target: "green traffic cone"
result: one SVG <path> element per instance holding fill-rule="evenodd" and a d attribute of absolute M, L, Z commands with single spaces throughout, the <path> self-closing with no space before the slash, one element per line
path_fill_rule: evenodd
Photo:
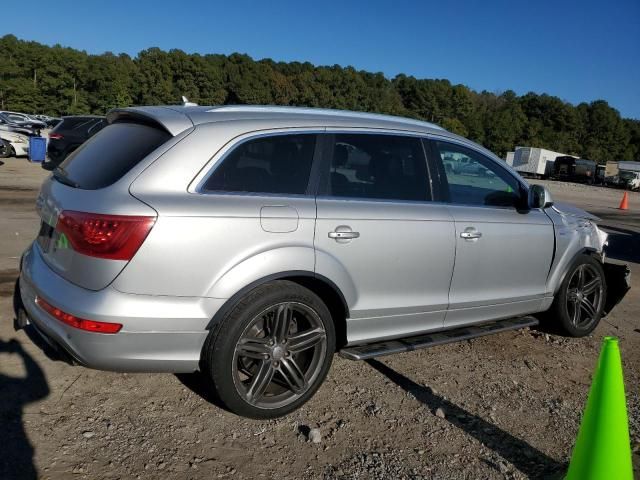
<path fill-rule="evenodd" d="M 633 480 L 631 453 L 622 368 L 618 339 L 614 337 L 604 337 L 602 349 L 589 394 L 586 407 L 572 456 L 566 480 Z"/>

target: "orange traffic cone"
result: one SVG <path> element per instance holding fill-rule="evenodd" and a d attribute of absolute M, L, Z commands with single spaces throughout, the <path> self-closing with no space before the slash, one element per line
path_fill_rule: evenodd
<path fill-rule="evenodd" d="M 628 210 L 628 192 L 625 191 L 622 199 L 620 204 L 618 208 L 621 210 Z"/>

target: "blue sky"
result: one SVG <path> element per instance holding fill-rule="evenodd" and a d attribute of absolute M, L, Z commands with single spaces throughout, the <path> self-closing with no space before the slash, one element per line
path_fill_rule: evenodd
<path fill-rule="evenodd" d="M 282 61 L 309 61 L 320 66 L 337 64 L 382 73 L 390 77 L 402 72 L 420 78 L 447 78 L 453 83 L 462 83 L 476 90 L 548 93 L 574 103 L 605 99 L 624 116 L 640 119 L 640 0 L 622 0 L 606 2 L 589 0 L 487 1 L 462 0 L 449 2 L 387 0 L 353 1 L 234 1 L 95 0 L 30 0 L 25 12 L 25 2 L 4 2 L 0 34 L 11 33 L 20 38 L 51 44 L 57 43 L 95 53 L 107 51 L 135 54 L 140 50 L 154 46 L 164 49 L 178 48 L 188 52 L 209 53 L 246 53 L 256 59 L 267 58 Z"/>

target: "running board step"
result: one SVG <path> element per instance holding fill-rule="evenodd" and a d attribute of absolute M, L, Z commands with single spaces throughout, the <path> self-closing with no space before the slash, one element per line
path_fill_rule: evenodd
<path fill-rule="evenodd" d="M 340 356 L 352 360 L 365 360 L 381 356 L 411 351 L 449 343 L 467 340 L 491 334 L 538 325 L 539 321 L 535 318 L 528 316 L 497 321 L 489 323 L 416 336 L 345 348 L 339 352 Z"/>

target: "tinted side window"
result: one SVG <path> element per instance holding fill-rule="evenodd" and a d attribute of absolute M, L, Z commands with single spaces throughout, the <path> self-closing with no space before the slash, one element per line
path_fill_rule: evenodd
<path fill-rule="evenodd" d="M 116 123 L 108 126 L 92 137 L 68 157 L 61 165 L 65 177 L 82 189 L 98 189 L 108 186 L 120 179 L 146 156 L 169 139 L 171 135 L 163 130 L 146 125 L 127 123 Z"/>
<path fill-rule="evenodd" d="M 405 136 L 362 134 L 336 134 L 329 180 L 329 192 L 332 196 L 419 201 L 430 200 L 426 162 L 421 142 L 418 138 Z"/>
<path fill-rule="evenodd" d="M 279 135 L 262 137 L 242 143 L 229 153 L 206 181 L 203 187 L 204 191 L 225 191 L 259 193 L 294 194 L 304 194 L 307 190 L 315 146 L 316 134 L 298 134 L 296 135 Z"/>
<path fill-rule="evenodd" d="M 519 199 L 519 185 L 516 179 L 505 170 L 501 168 L 489 159 L 478 153 L 460 146 L 443 142 L 434 142 L 438 151 L 445 170 L 451 202 L 459 204 L 510 207 L 515 206 Z"/>

